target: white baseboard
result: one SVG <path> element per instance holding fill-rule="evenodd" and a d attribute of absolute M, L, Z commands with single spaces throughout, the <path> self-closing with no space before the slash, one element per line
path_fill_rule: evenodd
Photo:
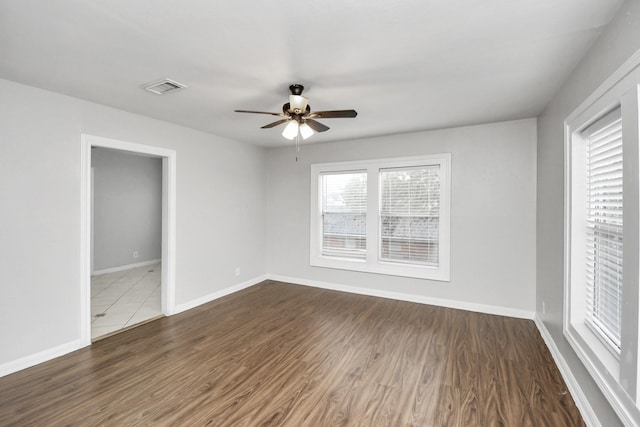
<path fill-rule="evenodd" d="M 0 377 L 2 377 L 16 372 L 36 365 L 64 355 L 87 346 L 79 339 L 46 350 L 11 361 L 0 365 Z"/>
<path fill-rule="evenodd" d="M 346 285 L 270 274 L 266 274 L 268 279 L 284 282 L 320 288 L 351 293 L 397 300 L 438 306 L 476 312 L 533 320 L 535 316 L 535 312 L 504 307 L 453 300 L 410 294 L 388 291 Z"/>
<path fill-rule="evenodd" d="M 358 287 L 270 274 L 265 274 L 187 302 L 176 305 L 172 315 L 188 310 L 222 297 L 250 287 L 269 279 L 284 282 L 332 290 L 377 297 L 439 306 L 477 312 L 527 319 L 534 319 L 535 312 L 504 307 L 480 304 L 409 294 Z M 35 365 L 82 348 L 86 345 L 80 339 L 75 341 L 32 355 L 0 365 L 0 377 Z M 122 270 L 155 263 L 160 261 L 156 260 L 117 268 Z M 103 273 L 121 270 L 108 269 L 111 271 L 102 270 Z M 570 390 L 574 396 L 574 391 Z"/>
<path fill-rule="evenodd" d="M 536 325 L 556 364 L 568 388 L 571 395 L 587 426 L 592 427 L 602 427 L 600 422 L 588 401 L 580 385 L 573 374 L 568 364 L 559 350 L 549 332 L 540 317 L 536 314 L 534 319 Z"/>
<path fill-rule="evenodd" d="M 188 302 L 176 305 L 172 315 L 188 310 L 222 297 L 255 285 L 267 279 L 267 275 L 263 275 L 226 288 L 209 294 Z"/>
<path fill-rule="evenodd" d="M 161 259 L 156 259 L 152 260 L 146 261 L 136 263 L 99 270 L 92 271 L 92 276 L 96 276 L 115 272 L 127 270 L 144 266 L 157 264 L 161 262 Z"/>
<path fill-rule="evenodd" d="M 82 348 L 90 344 L 85 343 L 80 339 L 30 355 L 0 365 L 0 377 L 2 377 L 64 355 Z M 257 284 L 267 279 L 267 275 L 263 275 L 204 296 L 188 302 L 176 306 L 172 315 L 182 312 L 214 300 Z M 127 268 L 131 268 L 152 264 L 160 260 L 137 264 L 133 267 L 127 266 Z"/>

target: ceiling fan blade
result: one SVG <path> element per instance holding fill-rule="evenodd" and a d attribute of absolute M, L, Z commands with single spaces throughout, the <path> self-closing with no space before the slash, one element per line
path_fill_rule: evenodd
<path fill-rule="evenodd" d="M 350 109 L 352 110 L 345 110 L 323 111 L 315 111 L 308 115 L 309 118 L 352 118 L 357 116 L 357 111 Z"/>
<path fill-rule="evenodd" d="M 318 132 L 322 132 L 326 131 L 330 129 L 329 127 L 323 124 L 312 119 L 306 119 L 305 121 L 314 131 Z"/>
<path fill-rule="evenodd" d="M 262 111 L 242 110 L 234 110 L 234 112 L 245 113 L 265 114 L 269 115 L 280 116 L 285 116 L 285 114 L 283 113 L 264 112 Z"/>
<path fill-rule="evenodd" d="M 288 118 L 286 119 L 279 120 L 261 127 L 263 129 L 271 128 L 287 122 L 291 119 Z"/>

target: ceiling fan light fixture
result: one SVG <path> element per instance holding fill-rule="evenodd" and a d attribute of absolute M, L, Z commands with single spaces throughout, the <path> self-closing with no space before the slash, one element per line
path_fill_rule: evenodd
<path fill-rule="evenodd" d="M 305 140 L 312 136 L 315 132 L 306 122 L 302 123 L 299 127 L 299 131 L 303 139 Z"/>
<path fill-rule="evenodd" d="M 297 121 L 295 120 L 291 120 L 287 125 L 281 135 L 287 139 L 292 140 L 298 135 L 299 126 Z"/>
<path fill-rule="evenodd" d="M 296 146 L 299 148 L 300 136 L 305 140 L 317 133 L 321 133 L 329 130 L 329 127 L 317 121 L 316 119 L 339 118 L 353 118 L 357 116 L 357 112 L 353 109 L 349 110 L 312 111 L 308 103 L 308 99 L 302 95 L 305 86 L 298 84 L 294 84 L 289 87 L 290 90 L 289 101 L 282 106 L 282 112 L 272 112 L 248 110 L 235 110 L 235 112 L 243 113 L 264 114 L 280 117 L 275 121 L 260 127 L 263 129 L 269 129 L 286 123 L 282 136 L 289 140 L 296 140 Z"/>
<path fill-rule="evenodd" d="M 293 95 L 292 93 L 289 97 L 290 110 L 298 114 L 305 112 L 308 104 L 308 99 L 303 96 L 299 95 Z"/>

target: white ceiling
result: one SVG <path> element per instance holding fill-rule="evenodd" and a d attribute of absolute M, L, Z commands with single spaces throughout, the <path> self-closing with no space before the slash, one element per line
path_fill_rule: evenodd
<path fill-rule="evenodd" d="M 1 0 L 0 5 L 0 77 L 179 124 L 237 140 L 265 146 L 279 146 L 289 142 L 281 137 L 282 126 L 264 130 L 259 127 L 277 119 L 269 116 L 233 113 L 234 108 L 280 112 L 291 83 L 302 83 L 313 110 L 357 109 L 358 118 L 320 120 L 332 129 L 307 141 L 322 142 L 532 117 L 537 116 L 619 8 L 622 0 L 344 0 L 340 1 L 188 0 Z M 160 96 L 142 90 L 140 85 L 166 77 L 188 85 L 187 90 Z"/>

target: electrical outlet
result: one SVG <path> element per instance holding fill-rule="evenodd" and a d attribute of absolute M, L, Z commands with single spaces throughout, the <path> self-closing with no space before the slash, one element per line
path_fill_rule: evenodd
<path fill-rule="evenodd" d="M 546 308 L 545 301 L 542 301 L 542 314 L 546 314 Z"/>
<path fill-rule="evenodd" d="M 235 271 L 235 275 L 238 276 L 240 276 L 241 272 L 241 271 L 240 267 L 236 267 Z"/>
<path fill-rule="evenodd" d="M 138 251 L 134 251 L 133 253 L 133 257 L 134 259 L 138 258 L 139 254 L 139 252 Z"/>

